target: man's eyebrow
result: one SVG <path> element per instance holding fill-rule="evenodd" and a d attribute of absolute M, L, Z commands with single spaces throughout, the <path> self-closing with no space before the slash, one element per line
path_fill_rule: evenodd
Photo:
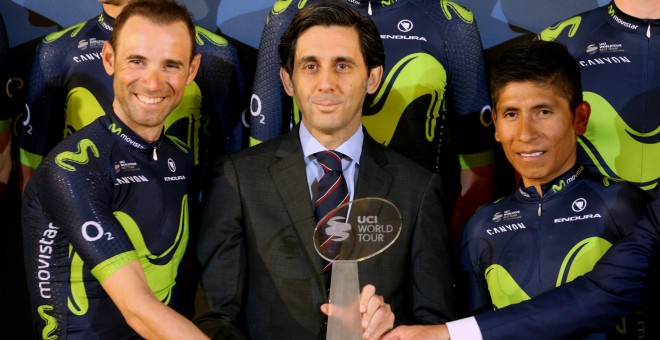
<path fill-rule="evenodd" d="M 134 59 L 141 60 L 146 60 L 146 57 L 145 57 L 141 55 L 129 55 L 129 56 L 125 58 L 128 60 L 136 60 Z"/>

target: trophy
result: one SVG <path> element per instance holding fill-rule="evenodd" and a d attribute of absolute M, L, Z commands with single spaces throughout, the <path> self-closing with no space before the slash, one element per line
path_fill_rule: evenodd
<path fill-rule="evenodd" d="M 382 252 L 395 242 L 401 231 L 402 221 L 399 211 L 391 202 L 381 198 L 370 197 L 358 199 L 339 206 L 328 213 L 317 225 L 313 236 L 315 247 L 320 256 L 332 264 L 329 301 L 330 305 L 330 312 L 328 317 L 327 340 L 362 339 L 361 315 L 359 309 L 359 294 L 360 290 L 358 277 L 357 262 L 366 260 Z"/>

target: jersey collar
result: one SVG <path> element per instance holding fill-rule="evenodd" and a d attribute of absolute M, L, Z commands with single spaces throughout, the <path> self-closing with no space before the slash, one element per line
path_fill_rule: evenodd
<path fill-rule="evenodd" d="M 162 138 L 164 137 L 162 133 L 157 141 L 150 143 L 145 140 L 134 132 L 118 118 L 112 110 L 107 110 L 106 115 L 101 118 L 101 121 L 103 125 L 110 133 L 115 134 L 120 137 L 122 144 L 138 149 L 151 151 L 159 146 Z"/>
<path fill-rule="evenodd" d="M 112 33 L 115 21 L 115 18 L 114 18 L 109 15 L 104 11 L 97 17 L 97 25 L 105 32 L 109 35 Z"/>
<path fill-rule="evenodd" d="M 541 185 L 541 189 L 543 193 L 543 198 L 544 200 L 548 198 L 568 191 L 572 188 L 579 178 L 583 176 L 585 170 L 583 165 L 576 163 L 571 169 L 549 182 Z M 521 179 L 519 188 L 515 196 L 524 201 L 533 200 L 539 200 L 539 195 L 534 186 L 526 187 L 525 189 Z"/>
<path fill-rule="evenodd" d="M 620 10 L 615 4 L 613 0 L 607 7 L 608 21 L 610 24 L 619 29 L 649 37 L 656 35 L 660 27 L 660 19 L 640 19 L 629 15 Z"/>

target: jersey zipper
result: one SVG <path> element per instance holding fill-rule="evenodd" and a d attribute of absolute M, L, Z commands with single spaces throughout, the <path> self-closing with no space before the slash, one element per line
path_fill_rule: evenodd
<path fill-rule="evenodd" d="M 372 14 L 371 1 L 369 1 L 368 4 L 368 12 L 369 16 L 372 16 Z"/>
<path fill-rule="evenodd" d="M 651 36 L 651 24 L 649 23 L 648 25 L 646 34 L 647 38 L 649 38 L 650 40 Z"/>
<path fill-rule="evenodd" d="M 155 162 L 156 161 L 158 160 L 157 151 L 158 147 L 160 146 L 160 142 L 159 142 L 155 144 L 152 153 L 152 158 Z"/>

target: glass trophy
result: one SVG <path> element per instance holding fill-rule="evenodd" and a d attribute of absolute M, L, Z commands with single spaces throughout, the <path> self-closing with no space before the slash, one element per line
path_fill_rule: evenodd
<path fill-rule="evenodd" d="M 390 202 L 381 198 L 361 198 L 339 206 L 327 214 L 317 225 L 313 236 L 315 247 L 320 256 L 332 264 L 332 269 L 329 300 L 330 306 L 330 312 L 328 317 L 327 340 L 362 339 L 361 315 L 359 309 L 359 294 L 360 290 L 358 277 L 357 262 L 366 260 L 382 252 L 395 242 L 401 232 L 402 220 L 398 209 Z"/>

